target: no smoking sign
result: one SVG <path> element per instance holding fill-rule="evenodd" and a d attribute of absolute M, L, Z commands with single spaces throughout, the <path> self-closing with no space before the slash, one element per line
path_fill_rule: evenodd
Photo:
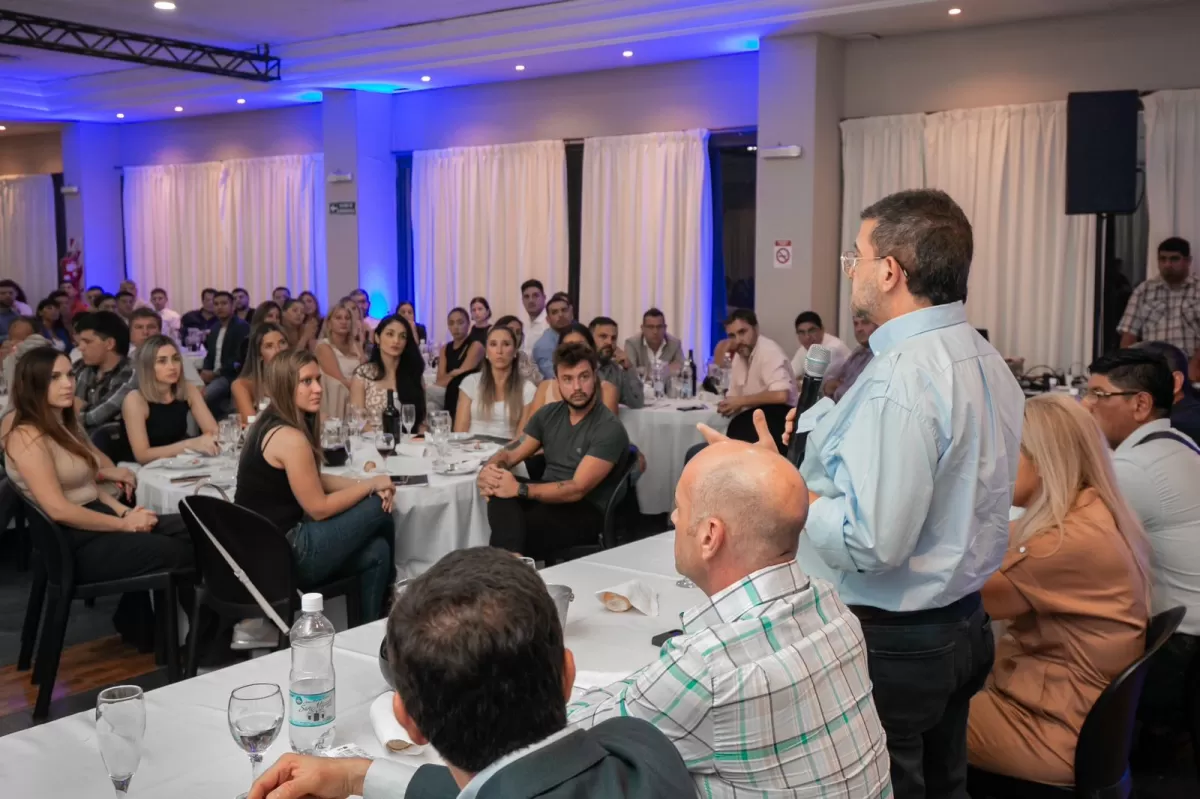
<path fill-rule="evenodd" d="M 774 260 L 776 268 L 787 269 L 792 268 L 792 263 L 793 249 L 791 240 L 775 240 L 774 245 Z"/>

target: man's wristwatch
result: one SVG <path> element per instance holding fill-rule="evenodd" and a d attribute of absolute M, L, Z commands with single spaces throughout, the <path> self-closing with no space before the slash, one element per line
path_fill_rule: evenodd
<path fill-rule="evenodd" d="M 517 494 L 518 498 L 523 499 L 529 499 L 529 486 L 527 483 L 521 482 L 518 486 Z"/>

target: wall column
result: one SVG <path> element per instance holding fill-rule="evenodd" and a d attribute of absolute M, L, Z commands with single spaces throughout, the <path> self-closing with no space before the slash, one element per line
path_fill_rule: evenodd
<path fill-rule="evenodd" d="M 843 57 L 841 41 L 823 35 L 813 34 L 762 39 L 759 54 L 758 93 L 758 135 L 759 157 L 757 175 L 755 301 L 761 332 L 791 352 L 797 347 L 792 320 L 799 312 L 813 309 L 821 315 L 826 330 L 837 330 L 841 196 L 840 131 L 843 91 Z M 798 145 L 804 150 L 798 159 L 763 159 L 763 148 Z M 775 260 L 775 241 L 790 240 L 793 248 L 790 266 L 782 269 Z"/>
<path fill-rule="evenodd" d="M 124 240 L 118 126 L 98 123 L 71 123 L 62 130 L 62 146 L 64 186 L 78 187 L 78 194 L 66 194 L 64 200 L 68 240 L 73 239 L 82 248 L 85 286 L 98 285 L 113 293 L 125 276 Z"/>

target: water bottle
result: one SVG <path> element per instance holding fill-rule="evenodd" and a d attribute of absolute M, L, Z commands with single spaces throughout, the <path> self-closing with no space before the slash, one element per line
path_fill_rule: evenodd
<path fill-rule="evenodd" d="M 309 593 L 302 596 L 302 613 L 289 632 L 292 660 L 289 682 L 289 733 L 292 750 L 302 754 L 321 753 L 331 747 L 334 739 L 336 713 L 334 664 L 332 657 L 335 629 L 329 620 L 323 616 L 323 596 L 318 593 Z"/>
<path fill-rule="evenodd" d="M 690 399 L 694 398 L 696 385 L 695 378 L 695 367 L 692 356 L 692 351 L 689 350 L 688 357 L 681 368 L 679 380 L 680 382 L 680 389 L 679 394 L 682 399 Z"/>
<path fill-rule="evenodd" d="M 665 370 L 662 363 L 655 359 L 652 364 L 651 374 L 655 397 L 666 397 L 665 378 Z"/>

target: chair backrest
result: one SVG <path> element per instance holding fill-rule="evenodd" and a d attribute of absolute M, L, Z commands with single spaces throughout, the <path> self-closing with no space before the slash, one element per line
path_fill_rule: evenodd
<path fill-rule="evenodd" d="M 218 498 L 209 496 L 189 496 L 180 501 L 180 511 L 194 546 L 196 564 L 211 597 L 219 602 L 254 606 L 256 602 L 198 523 L 202 522 L 241 568 L 260 593 L 271 603 L 292 600 L 296 587 L 291 547 L 287 540 L 270 521 L 253 511 Z"/>
<path fill-rule="evenodd" d="M 1147 626 L 1145 652 L 1107 686 L 1088 713 L 1078 739 L 1075 760 L 1076 795 L 1090 799 L 1126 799 L 1132 792 L 1132 779 L 1128 767 L 1137 709 L 1150 658 L 1178 628 L 1185 614 L 1185 607 L 1176 607 L 1155 616 Z"/>
<path fill-rule="evenodd" d="M 32 499 L 22 496 L 22 500 L 30 511 L 27 517 L 34 549 L 40 554 L 48 582 L 54 585 L 73 586 L 75 580 L 74 545 L 64 530 L 45 513 Z"/>
<path fill-rule="evenodd" d="M 618 471 L 620 478 L 606 506 L 601 544 L 605 549 L 617 546 L 615 523 L 617 514 L 633 483 L 632 477 L 638 468 L 638 448 L 631 444 L 622 461 L 615 466 Z"/>

